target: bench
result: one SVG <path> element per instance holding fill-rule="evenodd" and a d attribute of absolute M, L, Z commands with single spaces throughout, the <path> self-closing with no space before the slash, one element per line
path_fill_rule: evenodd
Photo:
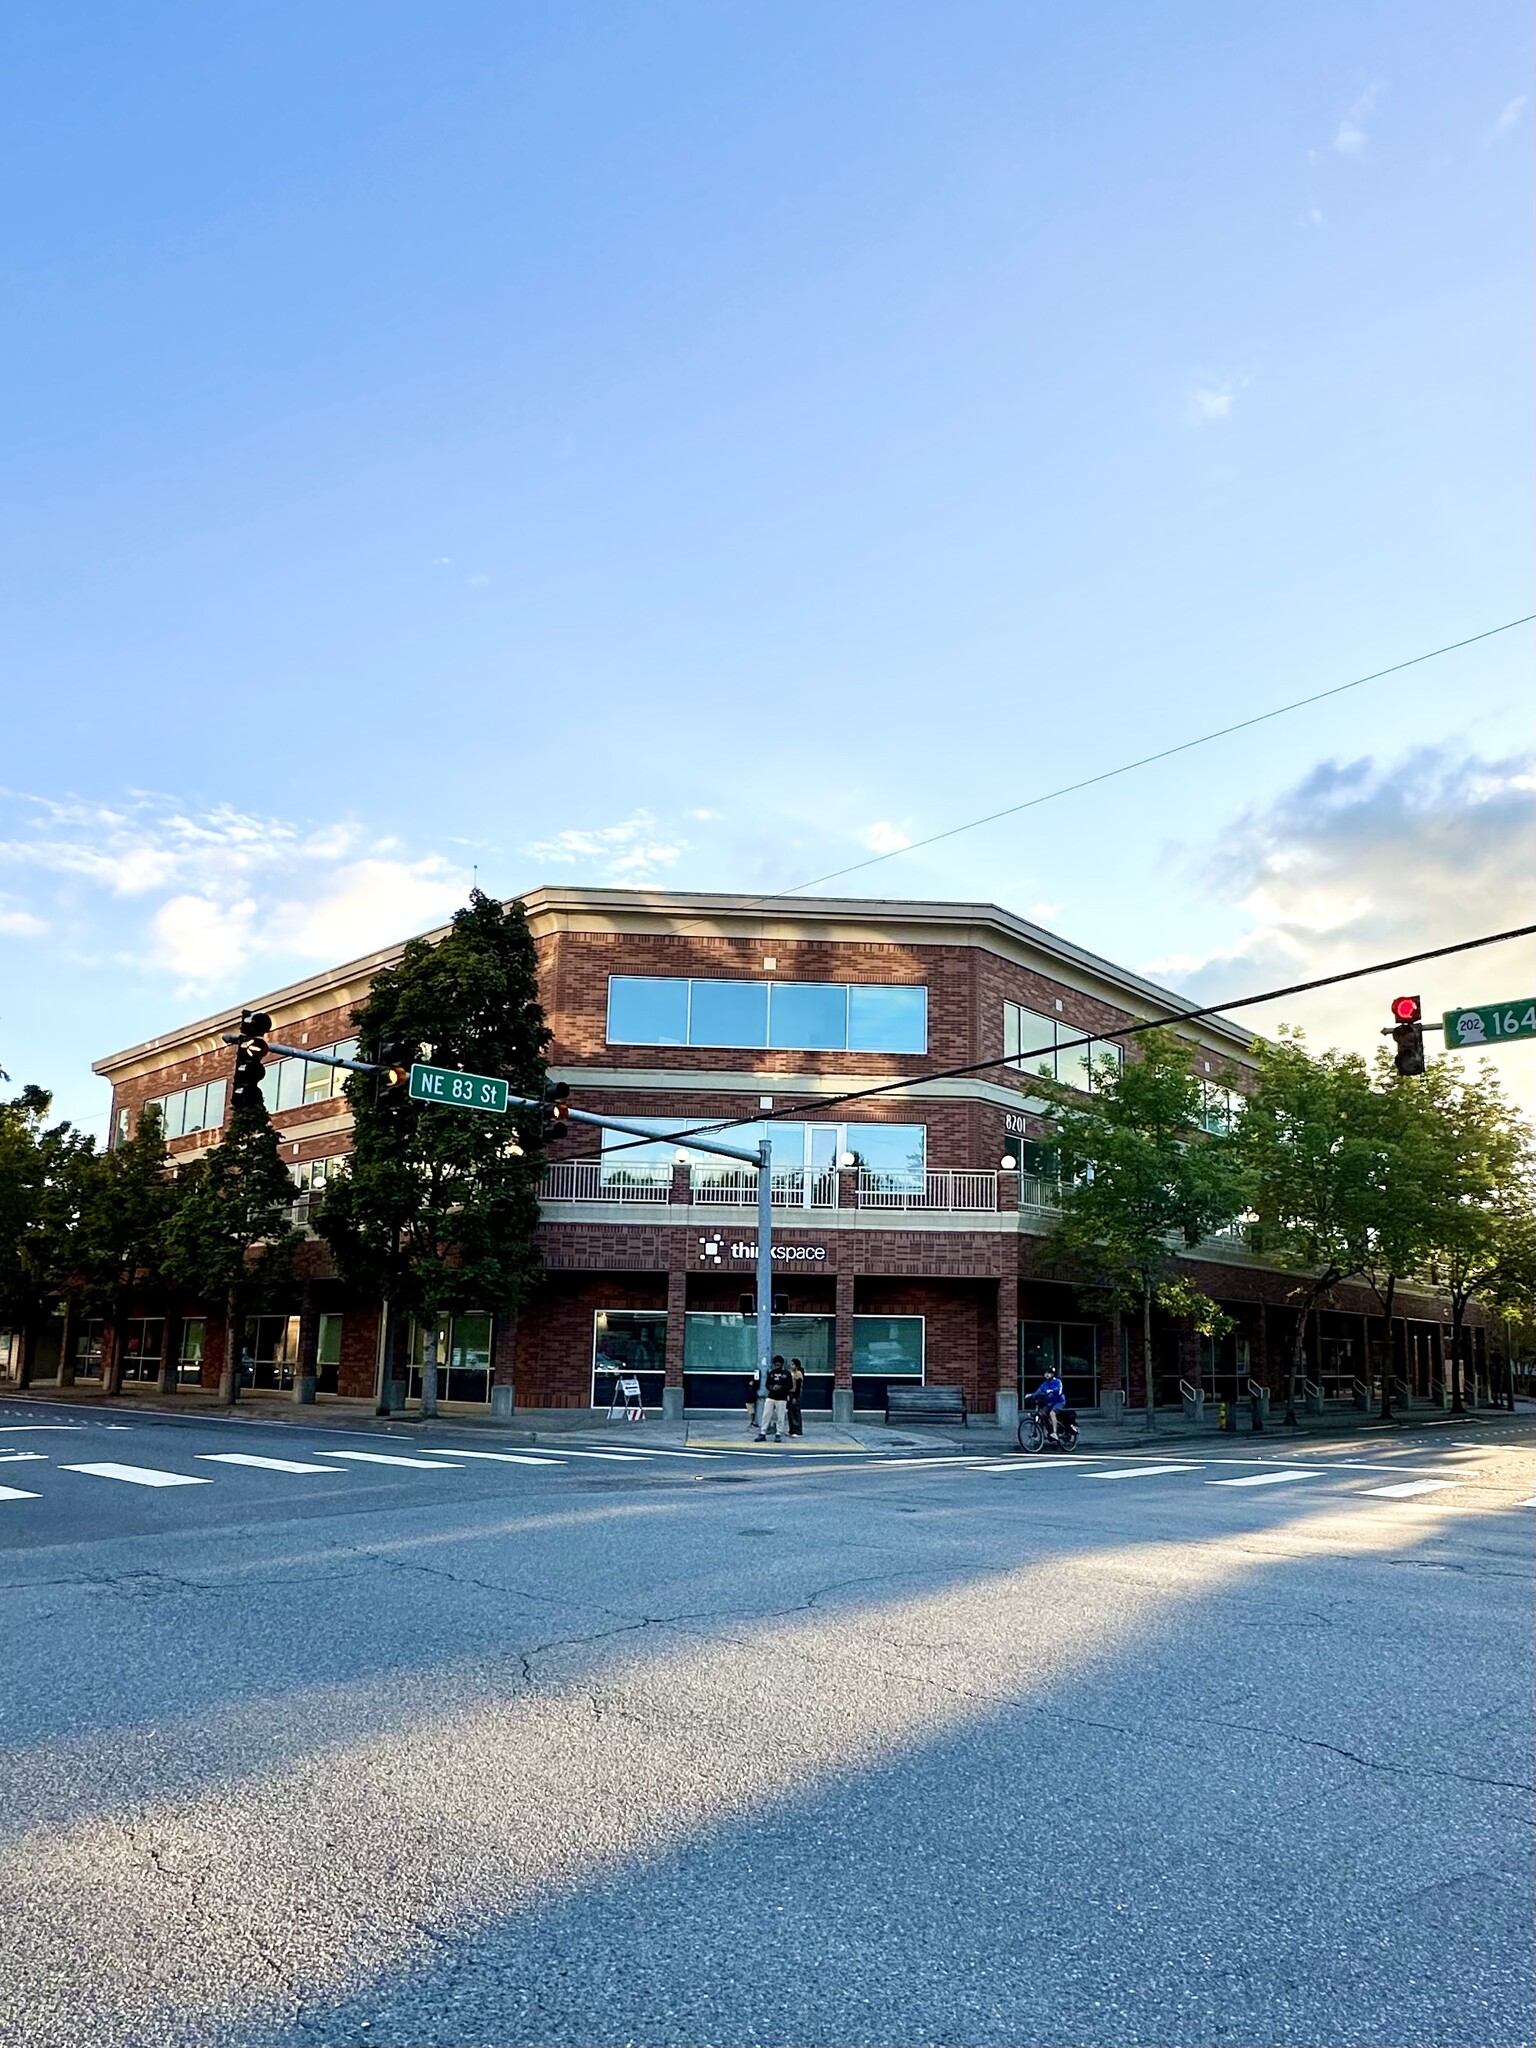
<path fill-rule="evenodd" d="M 888 1385 L 886 1395 L 886 1422 L 927 1422 L 968 1424 L 967 1406 L 963 1390 L 957 1387 L 925 1386 L 900 1387 Z"/>

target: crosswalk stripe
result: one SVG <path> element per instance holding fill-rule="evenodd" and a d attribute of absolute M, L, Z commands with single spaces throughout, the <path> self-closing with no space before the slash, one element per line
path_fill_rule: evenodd
<path fill-rule="evenodd" d="M 0 1486 L 0 1500 L 14 1500 L 35 1499 L 41 1497 L 34 1493 L 19 1489 Z"/>
<path fill-rule="evenodd" d="M 1009 1473 L 1038 1472 L 1050 1469 L 1069 1469 L 1065 1456 L 1042 1456 L 1026 1460 L 1018 1459 L 1007 1462 L 991 1463 L 965 1468 L 990 1473 Z"/>
<path fill-rule="evenodd" d="M 1390 1498 L 1405 1498 L 1433 1491 L 1455 1486 L 1458 1481 L 1429 1479 L 1390 1485 L 1382 1487 L 1363 1489 L 1362 1493 L 1367 1496 Z"/>
<path fill-rule="evenodd" d="M 1209 1485 L 1229 1487 L 1258 1487 L 1323 1477 L 1324 1473 L 1299 1471 L 1281 1471 L 1203 1482 Z"/>
<path fill-rule="evenodd" d="M 452 1449 L 439 1452 L 425 1449 L 423 1454 L 435 1460 L 442 1458 L 456 1458 L 515 1463 L 533 1466 L 556 1466 L 564 1463 L 565 1459 L 561 1457 L 503 1452 L 491 1452 L 469 1449 Z"/>
<path fill-rule="evenodd" d="M 334 1467 L 243 1453 L 218 1453 L 214 1454 L 196 1454 L 200 1460 L 293 1474 L 316 1474 L 330 1472 L 334 1477 Z"/>
<path fill-rule="evenodd" d="M 646 1454 L 637 1452 L 614 1452 L 570 1448 L 562 1450 L 562 1455 L 568 1457 L 583 1457 L 606 1461 L 632 1463 L 640 1460 Z"/>
<path fill-rule="evenodd" d="M 322 1454 L 327 1457 L 387 1466 L 440 1471 L 461 1469 L 457 1466 L 438 1460 L 353 1450 L 326 1451 Z"/>
<path fill-rule="evenodd" d="M 1106 1472 L 1085 1472 L 1084 1477 L 1099 1480 L 1116 1480 L 1159 1476 L 1199 1469 L 1189 1464 L 1163 1464 Z"/>
<path fill-rule="evenodd" d="M 155 1469 L 110 1462 L 95 1462 L 61 1466 L 60 1469 L 153 1488 L 211 1484 L 207 1478 L 166 1472 Z"/>

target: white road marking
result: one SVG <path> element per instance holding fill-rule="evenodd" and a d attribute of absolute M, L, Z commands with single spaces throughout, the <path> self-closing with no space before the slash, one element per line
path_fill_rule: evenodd
<path fill-rule="evenodd" d="M 169 1487 L 213 1483 L 205 1477 L 176 1474 L 149 1468 L 109 1462 L 65 1465 L 59 1469 L 150 1487 Z"/>
<path fill-rule="evenodd" d="M 216 1454 L 196 1454 L 201 1460 L 294 1474 L 310 1474 L 330 1472 L 334 1477 L 334 1468 L 329 1466 L 274 1458 L 244 1453 L 220 1453 Z"/>
<path fill-rule="evenodd" d="M 1450 1480 L 1427 1479 L 1361 1490 L 1366 1497 L 1405 1498 L 1455 1486 L 1458 1482 Z"/>
<path fill-rule="evenodd" d="M 1105 1472 L 1091 1472 L 1083 1475 L 1098 1480 L 1117 1480 L 1160 1476 L 1200 1469 L 1195 1464 L 1163 1464 Z"/>
<path fill-rule="evenodd" d="M 1026 1460 L 1016 1460 L 1005 1463 L 994 1463 L 966 1468 L 993 1473 L 1036 1472 L 1054 1467 L 1066 1469 L 1066 1454 L 1053 1454 L 1048 1456 L 1044 1455 Z"/>
<path fill-rule="evenodd" d="M 16 1451 L 8 1449 L 0 1449 L 0 1463 L 7 1464 L 13 1463 L 46 1461 L 46 1454 L 27 1451 Z"/>
<path fill-rule="evenodd" d="M 583 1457 L 616 1462 L 638 1462 L 645 1454 L 636 1452 L 612 1452 L 570 1448 L 562 1450 L 561 1455 L 565 1457 Z"/>
<path fill-rule="evenodd" d="M 58 1425 L 36 1425 L 6 1424 L 0 1426 L 0 1435 L 8 1436 L 17 1433 L 35 1433 L 73 1431 L 84 1426 L 80 1424 Z"/>
<path fill-rule="evenodd" d="M 389 1466 L 439 1471 L 461 1468 L 439 1461 L 418 1457 L 410 1457 L 353 1450 L 338 1450 L 320 1453 L 327 1457 Z"/>
<path fill-rule="evenodd" d="M 424 1450 L 423 1455 L 433 1459 L 448 1458 L 461 1458 L 500 1462 L 510 1462 L 535 1466 L 553 1466 L 565 1463 L 564 1457 L 542 1456 L 526 1454 L 459 1449 L 440 1451 Z"/>
<path fill-rule="evenodd" d="M 1321 1473 L 1301 1471 L 1278 1471 L 1237 1478 L 1231 1478 L 1203 1482 L 1209 1485 L 1229 1487 L 1248 1487 L 1265 1486 L 1327 1476 Z"/>
<path fill-rule="evenodd" d="M 19 1500 L 40 1498 L 37 1494 L 14 1488 L 0 1486 L 0 1500 Z"/>

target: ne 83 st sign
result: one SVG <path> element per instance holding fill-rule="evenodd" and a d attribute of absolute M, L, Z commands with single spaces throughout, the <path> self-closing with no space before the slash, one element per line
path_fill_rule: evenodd
<path fill-rule="evenodd" d="M 411 1066 L 409 1084 L 410 1100 L 504 1114 L 508 1105 L 509 1085 L 507 1081 L 418 1063 Z"/>
<path fill-rule="evenodd" d="M 1493 1005 L 1466 1007 L 1442 1013 L 1446 1047 L 1456 1049 L 1482 1048 L 1516 1039 L 1536 1038 L 1536 996 Z"/>

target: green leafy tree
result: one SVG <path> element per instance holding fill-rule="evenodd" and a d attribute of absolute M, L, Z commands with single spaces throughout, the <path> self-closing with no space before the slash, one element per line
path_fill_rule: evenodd
<path fill-rule="evenodd" d="M 0 1104 L 0 1321 L 16 1327 L 21 1337 L 23 1375 L 30 1375 L 41 1320 L 70 1277 L 84 1190 L 95 1156 L 94 1141 L 66 1122 L 49 1125 L 46 1121 L 52 1098 L 47 1090 L 29 1084 L 13 1100 Z"/>
<path fill-rule="evenodd" d="M 1426 1273 L 1432 1255 L 1435 1217 L 1443 1178 L 1444 1152 L 1441 1133 L 1429 1114 L 1419 1079 L 1397 1074 L 1392 1054 L 1383 1049 L 1376 1057 L 1374 1078 L 1379 1124 L 1371 1196 L 1362 1206 L 1361 1225 L 1366 1252 L 1362 1275 L 1376 1299 L 1384 1328 L 1378 1361 L 1381 1387 L 1380 1416 L 1392 1420 L 1392 1322 L 1398 1283 Z"/>
<path fill-rule="evenodd" d="M 411 1101 L 378 1086 L 373 1075 L 354 1075 L 346 1087 L 355 1122 L 348 1170 L 329 1187 L 316 1224 L 348 1286 L 382 1297 L 390 1322 L 382 1406 L 392 1406 L 394 1380 L 405 1377 L 402 1344 L 408 1316 L 423 1325 L 423 1413 L 437 1412 L 437 1316 L 446 1309 L 471 1308 L 516 1313 L 539 1270 L 535 1244 L 541 1159 L 538 1113 L 504 1116 Z M 366 1002 L 354 1013 L 361 1058 L 376 1061 L 385 1046 L 403 1063 L 429 1056 L 438 1065 L 507 1079 L 512 1093 L 538 1099 L 543 1092 L 549 1036 L 538 1000 L 536 956 L 521 902 L 502 904 L 476 890 L 440 942 L 411 941 L 396 967 L 377 975 Z"/>
<path fill-rule="evenodd" d="M 1241 1214 L 1242 1183 L 1230 1137 L 1204 1129 L 1202 1087 L 1192 1068 L 1192 1049 L 1168 1032 L 1152 1031 L 1141 1037 L 1141 1055 L 1118 1068 L 1110 1058 L 1096 1063 L 1094 1092 L 1084 1100 L 1055 1089 L 1054 1142 L 1060 1162 L 1062 1217 L 1048 1241 L 1048 1253 L 1083 1275 L 1100 1303 L 1117 1311 L 1134 1308 L 1140 1316 L 1147 1427 L 1156 1426 L 1151 1317 L 1157 1305 L 1213 1335 L 1230 1326 L 1218 1307 L 1176 1272 L 1178 1256 Z"/>
<path fill-rule="evenodd" d="M 1450 1298 L 1452 1317 L 1452 1410 L 1459 1415 L 1465 1408 L 1465 1327 L 1468 1307 L 1477 1297 L 1501 1308 L 1530 1299 L 1536 1256 L 1536 1148 L 1531 1131 L 1504 1094 L 1495 1071 L 1487 1063 L 1471 1075 L 1456 1060 L 1435 1060 L 1418 1083 L 1422 1116 L 1439 1141 L 1439 1165 L 1432 1218 L 1430 1251 Z"/>
<path fill-rule="evenodd" d="M 273 1299 L 290 1280 L 297 1235 L 287 1220 L 296 1189 L 279 1156 L 277 1139 L 263 1104 L 236 1109 L 218 1145 L 192 1159 L 176 1177 L 171 1213 L 164 1227 L 164 1274 L 170 1283 L 194 1299 L 224 1301 L 225 1351 L 219 1397 L 231 1405 L 239 1398 L 244 1313 Z"/>
<path fill-rule="evenodd" d="M 1296 1382 L 1302 1375 L 1308 1321 L 1320 1303 L 1340 1281 L 1369 1273 L 1396 1255 L 1383 1251 L 1392 1199 L 1390 1120 L 1363 1058 L 1336 1051 L 1313 1057 L 1299 1034 L 1282 1030 L 1278 1041 L 1257 1048 L 1258 1076 L 1239 1123 L 1236 1142 L 1247 1180 L 1251 1220 L 1248 1233 L 1254 1250 L 1301 1275 L 1294 1297 L 1298 1308 L 1288 1361 L 1286 1422 L 1296 1422 Z"/>
<path fill-rule="evenodd" d="M 176 1206 L 176 1191 L 169 1171 L 159 1108 L 152 1106 L 141 1112 L 133 1137 L 106 1153 L 94 1155 L 84 1179 L 73 1261 L 87 1308 L 100 1309 L 111 1331 L 103 1390 L 114 1395 L 121 1387 L 128 1310 L 132 1293 L 141 1275 L 160 1281 L 166 1250 L 166 1230 Z"/>

